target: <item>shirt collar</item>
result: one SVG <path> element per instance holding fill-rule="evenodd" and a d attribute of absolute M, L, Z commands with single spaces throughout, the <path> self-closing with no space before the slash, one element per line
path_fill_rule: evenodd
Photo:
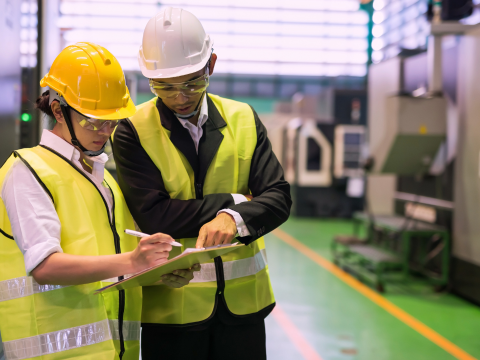
<path fill-rule="evenodd" d="M 66 158 L 71 161 L 77 161 L 80 157 L 80 153 L 74 146 L 58 136 L 49 130 L 44 129 L 42 133 L 40 144 L 48 147 L 54 150 Z M 108 161 L 108 156 L 103 152 L 100 156 L 90 157 L 92 161 L 104 164 Z"/>

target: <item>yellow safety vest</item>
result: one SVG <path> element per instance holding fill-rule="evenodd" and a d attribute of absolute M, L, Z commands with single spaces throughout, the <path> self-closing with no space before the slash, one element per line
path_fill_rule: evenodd
<path fill-rule="evenodd" d="M 98 295 L 93 295 L 94 291 L 111 283 L 118 278 L 76 286 L 39 285 L 32 276 L 27 276 L 23 256 L 12 237 L 11 227 L 3 201 L 0 199 L 0 308 L 0 330 L 7 360 L 38 358 L 49 360 L 70 358 L 105 360 L 118 359 L 120 352 L 124 347 L 123 359 L 138 359 L 142 297 L 141 288 Z M 16 151 L 0 169 L 0 189 L 9 169 L 15 161 L 23 161 L 51 197 L 61 223 L 61 246 L 64 252 L 69 254 L 97 256 L 132 251 L 137 246 L 138 238 L 124 234 L 124 228 L 133 228 L 134 223 L 119 187 L 109 173 L 105 170 L 105 181 L 111 189 L 114 202 L 113 219 L 111 220 L 106 203 L 100 192 L 87 176 L 66 159 L 46 147 L 38 146 L 33 148 Z"/>
<path fill-rule="evenodd" d="M 244 315 L 256 313 L 275 302 L 270 282 L 264 240 L 260 238 L 249 245 L 228 254 L 217 260 L 202 264 L 202 269 L 190 284 L 179 289 L 170 288 L 164 285 L 143 287 L 143 308 L 142 323 L 177 324 L 188 324 L 200 322 L 207 319 L 213 314 L 218 298 L 224 299 L 230 311 L 236 315 Z M 209 94 L 210 98 L 228 125 L 218 130 L 225 136 L 207 172 L 203 189 L 205 195 L 217 193 L 249 194 L 248 182 L 251 160 L 256 146 L 257 136 L 253 111 L 248 105 Z M 162 126 L 156 105 L 157 97 L 137 107 L 137 113 L 130 119 L 139 136 L 141 145 L 161 172 L 165 186 L 171 198 L 185 200 L 196 199 L 194 173 L 187 159 L 170 141 L 170 132 Z M 186 248 L 195 247 L 196 238 L 178 239 L 185 247 L 173 249 L 169 256 L 176 256 Z M 217 289 L 217 276 L 223 277 L 225 282 L 225 289 Z"/>

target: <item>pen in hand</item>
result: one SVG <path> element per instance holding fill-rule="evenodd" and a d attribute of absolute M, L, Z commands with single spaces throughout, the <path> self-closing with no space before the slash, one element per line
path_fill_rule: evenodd
<path fill-rule="evenodd" d="M 130 235 L 143 238 L 144 237 L 146 237 L 151 236 L 151 235 L 140 232 L 135 231 L 133 230 L 125 229 L 125 233 L 129 234 Z M 180 243 L 175 241 L 168 243 L 173 246 L 179 247 L 184 246 Z"/>

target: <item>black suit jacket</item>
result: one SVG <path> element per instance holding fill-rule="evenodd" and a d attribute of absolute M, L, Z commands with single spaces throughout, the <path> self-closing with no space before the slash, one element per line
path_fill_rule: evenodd
<path fill-rule="evenodd" d="M 208 119 L 203 126 L 203 135 L 200 141 L 197 155 L 194 143 L 187 129 L 183 127 L 171 110 L 166 107 L 158 97 L 157 104 L 162 126 L 171 131 L 170 140 L 187 158 L 195 174 L 196 199 L 186 200 L 171 199 L 165 188 L 161 172 L 156 166 L 142 147 L 135 129 L 128 119 L 120 122 L 114 136 L 113 147 L 119 183 L 133 217 L 143 232 L 150 233 L 163 232 L 177 239 L 197 236 L 201 227 L 214 218 L 219 210 L 229 208 L 239 213 L 244 220 L 251 236 L 237 238 L 244 244 L 248 244 L 281 225 L 289 216 L 291 204 L 290 186 L 284 179 L 282 167 L 273 152 L 264 126 L 253 109 L 257 134 L 257 142 L 252 160 L 248 184 L 254 200 L 236 205 L 230 193 L 211 194 L 203 196 L 203 185 L 208 168 L 220 145 L 224 138 L 219 129 L 227 125 L 211 100 L 207 95 L 208 108 Z"/>

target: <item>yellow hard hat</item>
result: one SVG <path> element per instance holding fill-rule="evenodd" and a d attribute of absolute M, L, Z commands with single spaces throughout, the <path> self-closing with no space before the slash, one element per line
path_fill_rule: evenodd
<path fill-rule="evenodd" d="M 58 92 L 72 108 L 89 117 L 104 120 L 115 120 L 129 117 L 135 115 L 136 109 L 130 97 L 122 68 L 116 58 L 104 47 L 89 42 L 80 42 L 65 48 L 56 58 L 49 71 L 40 82 L 41 87 L 47 86 Z"/>

